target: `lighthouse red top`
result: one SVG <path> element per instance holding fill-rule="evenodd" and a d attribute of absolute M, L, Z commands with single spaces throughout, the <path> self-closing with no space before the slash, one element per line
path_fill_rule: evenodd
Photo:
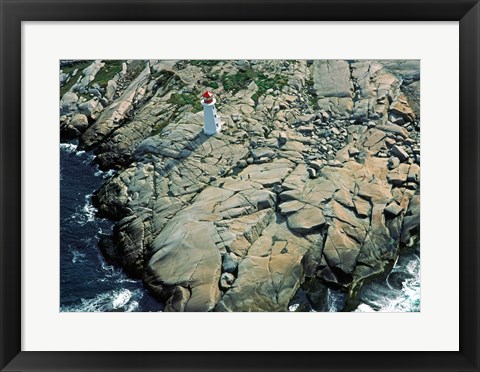
<path fill-rule="evenodd" d="M 205 103 L 211 103 L 213 100 L 213 93 L 209 91 L 205 91 L 202 95 L 203 98 Z"/>

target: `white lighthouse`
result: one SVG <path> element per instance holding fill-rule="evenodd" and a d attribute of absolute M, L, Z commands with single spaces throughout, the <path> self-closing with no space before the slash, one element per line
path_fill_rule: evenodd
<path fill-rule="evenodd" d="M 201 102 L 203 106 L 204 112 L 204 133 L 208 135 L 213 135 L 221 131 L 221 126 L 220 119 L 217 113 L 215 106 L 216 101 L 214 97 L 212 92 L 206 91 L 202 94 L 202 100 Z"/>

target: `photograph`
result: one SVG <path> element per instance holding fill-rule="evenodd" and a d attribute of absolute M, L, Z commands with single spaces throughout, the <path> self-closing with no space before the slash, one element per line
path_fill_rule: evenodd
<path fill-rule="evenodd" d="M 480 0 L 344 0 L 120 1 L 0 1 L 1 27 L 0 183 L 1 371 L 144 371 L 311 372 L 316 371 L 479 372 L 479 270 L 480 150 Z"/>
<path fill-rule="evenodd" d="M 420 230 L 420 60 L 404 59 L 311 60 L 307 59 L 165 60 L 81 60 L 63 59 L 59 61 L 60 201 L 60 312 L 385 312 L 394 313 L 421 312 Z"/>

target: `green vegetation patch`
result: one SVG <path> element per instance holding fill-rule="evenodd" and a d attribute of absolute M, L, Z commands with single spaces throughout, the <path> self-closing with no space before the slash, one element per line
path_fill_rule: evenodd
<path fill-rule="evenodd" d="M 222 82 L 225 90 L 235 93 L 242 89 L 245 89 L 253 80 L 259 89 L 251 98 L 257 103 L 259 97 L 265 94 L 267 90 L 271 89 L 275 90 L 280 89 L 288 83 L 287 78 L 280 75 L 276 75 L 272 77 L 268 77 L 264 74 L 251 68 L 246 69 L 242 69 L 234 75 L 228 75 L 224 76 Z"/>
<path fill-rule="evenodd" d="M 305 85 L 307 92 L 307 97 L 309 106 L 315 109 L 318 109 L 318 98 L 315 92 L 313 79 L 310 79 L 305 81 Z"/>
<path fill-rule="evenodd" d="M 190 64 L 192 65 L 201 67 L 206 66 L 211 67 L 216 65 L 220 63 L 222 61 L 220 60 L 190 60 Z"/>
<path fill-rule="evenodd" d="M 122 70 L 122 64 L 125 60 L 107 60 L 109 61 L 104 61 L 105 65 L 96 73 L 94 80 L 89 84 L 91 85 L 95 83 L 102 87 L 107 87 L 108 81 L 113 79 L 116 74 Z"/>
<path fill-rule="evenodd" d="M 89 86 L 96 83 L 100 86 L 104 88 L 107 86 L 109 80 L 112 80 L 115 75 L 122 70 L 122 64 L 125 60 L 108 60 L 103 62 L 106 64 L 99 70 L 95 76 L 94 80 L 90 82 Z M 62 86 L 60 88 L 60 94 L 61 98 L 66 92 L 68 92 L 82 74 L 83 70 L 89 66 L 95 61 L 92 60 L 90 61 L 80 61 L 76 64 L 75 62 L 68 66 L 62 67 L 62 72 L 71 75 L 75 69 L 79 69 L 78 70 L 77 74 L 73 77 L 70 76 L 70 80 Z"/>
<path fill-rule="evenodd" d="M 69 81 L 62 86 L 60 86 L 60 97 L 64 97 L 62 96 L 71 89 L 71 88 L 82 74 L 82 71 L 92 63 L 94 61 L 81 61 L 83 62 L 73 63 L 69 66 L 65 66 L 61 69 L 63 73 L 69 74 L 71 76 L 70 77 Z M 71 75 L 75 69 L 79 69 L 78 70 L 77 74 L 73 77 Z"/>
<path fill-rule="evenodd" d="M 286 77 L 280 75 L 276 75 L 272 78 L 265 78 L 254 82 L 258 85 L 258 90 L 253 96 L 252 94 L 252 98 L 256 103 L 259 97 L 264 95 L 268 89 L 278 90 L 282 89 L 282 88 L 289 83 Z"/>
<path fill-rule="evenodd" d="M 206 76 L 206 81 L 204 81 L 204 85 L 213 89 L 218 89 L 219 87 L 218 81 L 220 81 L 219 75 L 215 73 L 208 73 Z"/>
<path fill-rule="evenodd" d="M 264 75 L 255 71 L 252 69 L 247 69 L 249 70 L 240 71 L 233 75 L 227 75 L 223 76 L 222 83 L 225 90 L 231 92 L 236 93 L 242 89 L 244 89 L 253 81 L 258 80 L 259 77 L 264 77 Z"/>
<path fill-rule="evenodd" d="M 184 106 L 189 105 L 193 106 L 194 112 L 198 112 L 202 110 L 202 108 L 200 100 L 200 93 L 198 92 L 194 92 L 190 93 L 174 93 L 172 94 L 167 102 L 174 105 L 179 106 Z"/>
<path fill-rule="evenodd" d="M 214 81 L 209 81 L 205 84 L 208 88 L 209 87 L 213 89 L 218 89 L 219 87 L 218 83 Z"/>
<path fill-rule="evenodd" d="M 78 74 L 82 72 L 83 70 L 94 62 L 93 60 L 88 60 L 90 61 L 76 61 L 71 63 L 70 65 L 62 67 L 61 69 L 63 73 L 71 74 L 75 69 L 79 69 L 78 70 L 76 77 L 80 76 Z"/>

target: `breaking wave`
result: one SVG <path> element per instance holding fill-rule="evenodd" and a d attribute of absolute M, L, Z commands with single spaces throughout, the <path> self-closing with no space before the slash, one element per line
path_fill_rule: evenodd
<path fill-rule="evenodd" d="M 60 143 L 60 147 L 61 151 L 63 151 L 67 153 L 75 153 L 78 146 L 78 144 L 76 143 Z"/>
<path fill-rule="evenodd" d="M 358 312 L 420 312 L 420 256 L 416 253 L 410 253 L 399 257 L 393 268 L 386 278 L 384 282 L 373 282 L 366 285 L 362 289 L 360 295 L 361 304 L 353 311 Z"/>
<path fill-rule="evenodd" d="M 128 289 L 118 289 L 99 294 L 92 298 L 86 299 L 82 298 L 80 304 L 72 306 L 62 306 L 60 311 L 67 312 L 103 312 L 120 311 L 131 312 L 137 310 L 139 306 L 139 302 L 137 300 L 142 298 L 143 294 L 141 290 L 139 289 L 132 291 Z"/>

